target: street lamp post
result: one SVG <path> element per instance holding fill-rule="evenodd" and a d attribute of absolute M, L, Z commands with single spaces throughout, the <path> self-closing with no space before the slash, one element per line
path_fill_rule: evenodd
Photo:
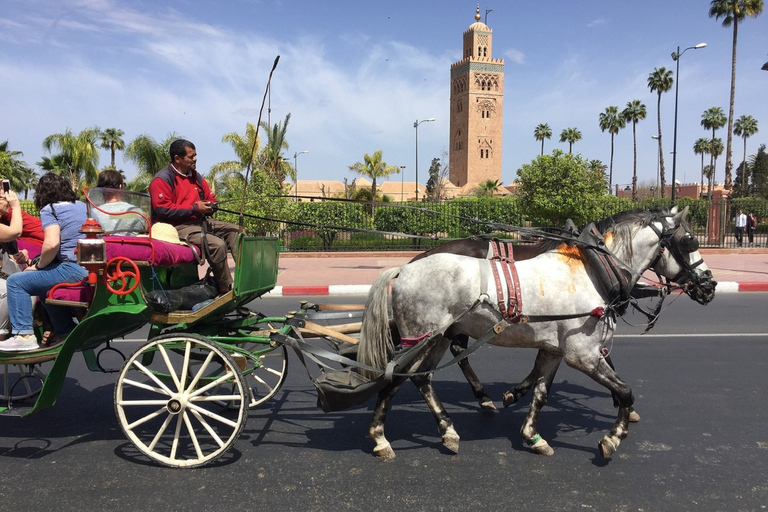
<path fill-rule="evenodd" d="M 674 203 L 676 196 L 676 188 L 675 184 L 676 174 L 676 154 L 677 130 L 678 108 L 679 75 L 679 59 L 688 49 L 700 49 L 706 47 L 706 43 L 700 43 L 694 46 L 686 48 L 681 52 L 679 46 L 677 47 L 677 51 L 672 53 L 672 58 L 676 63 L 675 86 L 675 107 L 674 124 L 673 147 L 672 187 L 671 198 L 672 203 Z"/>
<path fill-rule="evenodd" d="M 418 126 L 422 123 L 427 122 L 431 122 L 435 121 L 435 117 L 419 121 L 418 119 L 414 122 L 415 134 L 416 135 L 415 144 L 416 159 L 415 164 L 415 175 L 416 179 L 415 188 L 416 188 L 415 193 L 416 201 L 417 203 L 419 199 L 418 178 Z"/>
<path fill-rule="evenodd" d="M 398 167 L 400 167 L 401 179 L 401 202 L 405 202 L 404 193 L 404 173 L 406 166 L 402 165 Z"/>
<path fill-rule="evenodd" d="M 295 194 L 296 202 L 298 202 L 298 176 L 297 159 L 298 155 L 308 153 L 308 149 L 303 151 L 294 153 L 294 160 L 295 182 Z"/>

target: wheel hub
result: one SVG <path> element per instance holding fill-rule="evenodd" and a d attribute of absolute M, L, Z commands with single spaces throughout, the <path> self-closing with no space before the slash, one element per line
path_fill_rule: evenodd
<path fill-rule="evenodd" d="M 170 414 L 175 415 L 180 413 L 182 409 L 182 404 L 180 400 L 176 399 L 172 399 L 167 402 L 166 408 Z"/>

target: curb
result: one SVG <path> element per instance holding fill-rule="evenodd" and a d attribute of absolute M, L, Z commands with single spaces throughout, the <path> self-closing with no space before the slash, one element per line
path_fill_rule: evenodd
<path fill-rule="evenodd" d="M 312 296 L 351 295 L 367 295 L 370 289 L 371 285 L 329 285 L 327 286 L 275 286 L 271 291 L 264 295 L 273 297 L 286 296 L 297 296 L 301 295 Z M 725 282 L 718 282 L 716 293 L 753 292 L 768 292 L 768 282 L 745 282 L 723 281 Z"/>

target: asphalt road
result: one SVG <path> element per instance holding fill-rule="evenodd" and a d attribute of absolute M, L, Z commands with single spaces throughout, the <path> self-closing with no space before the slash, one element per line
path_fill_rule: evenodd
<path fill-rule="evenodd" d="M 436 390 L 453 418 L 462 440 L 459 455 L 444 450 L 433 418 L 412 384 L 404 385 L 388 418 L 387 434 L 398 456 L 390 462 L 376 459 L 366 435 L 372 405 L 329 415 L 316 408 L 314 388 L 292 354 L 288 379 L 271 403 L 253 411 L 235 449 L 208 467 L 190 470 L 168 469 L 149 462 L 125 439 L 115 417 L 113 403 L 115 375 L 88 372 L 81 358 L 76 356 L 57 406 L 26 419 L 0 417 L 0 508 L 4 510 L 265 510 L 269 511 L 408 510 L 581 510 L 705 510 L 765 510 L 768 504 L 768 416 L 764 405 L 768 379 L 768 293 L 723 294 L 706 308 L 684 297 L 670 303 L 656 328 L 647 336 L 636 335 L 643 329 L 620 324 L 612 355 L 621 376 L 632 385 L 641 419 L 610 461 L 601 460 L 596 445 L 616 417 L 609 394 L 585 376 L 563 365 L 539 421 L 540 431 L 556 452 L 551 458 L 535 455 L 524 446 L 518 432 L 530 401 L 494 413 L 480 412 L 457 367 L 436 374 Z M 501 394 L 529 372 L 536 352 L 485 346 L 472 356 L 473 365 L 500 407 Z M 272 315 L 296 308 L 297 298 L 264 298 L 253 308 Z M 319 302 L 342 302 L 339 298 L 313 298 Z M 641 317 L 628 315 L 628 321 L 641 323 Z"/>

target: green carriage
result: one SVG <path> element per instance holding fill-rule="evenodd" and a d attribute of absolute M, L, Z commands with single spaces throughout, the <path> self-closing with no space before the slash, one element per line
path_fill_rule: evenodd
<path fill-rule="evenodd" d="M 273 289 L 277 280 L 279 239 L 240 235 L 237 241 L 236 260 L 233 289 L 196 309 L 158 313 L 147 303 L 147 294 L 153 290 L 170 290 L 199 282 L 198 260 L 160 264 L 156 260 L 157 240 L 117 237 L 118 245 L 143 245 L 150 250 L 148 257 L 106 256 L 111 237 L 88 236 L 78 248 L 78 259 L 90 272 L 88 282 L 52 290 L 45 303 L 69 307 L 80 321 L 61 344 L 28 352 L 0 353 L 0 415 L 25 417 L 56 404 L 73 356 L 80 351 L 90 371 L 118 371 L 114 405 L 121 428 L 142 453 L 169 466 L 192 467 L 207 463 L 224 453 L 236 440 L 245 425 L 248 410 L 274 396 L 284 381 L 287 368 L 286 348 L 270 340 L 269 330 L 286 329 L 286 317 L 269 318 L 246 308 L 248 303 Z M 149 325 L 148 340 L 126 358 L 120 371 L 104 369 L 101 356 L 116 350 L 110 342 Z M 89 197 L 91 207 L 100 203 Z M 134 193 L 133 203 L 143 199 Z M 68 292 L 61 298 L 58 291 Z"/>

